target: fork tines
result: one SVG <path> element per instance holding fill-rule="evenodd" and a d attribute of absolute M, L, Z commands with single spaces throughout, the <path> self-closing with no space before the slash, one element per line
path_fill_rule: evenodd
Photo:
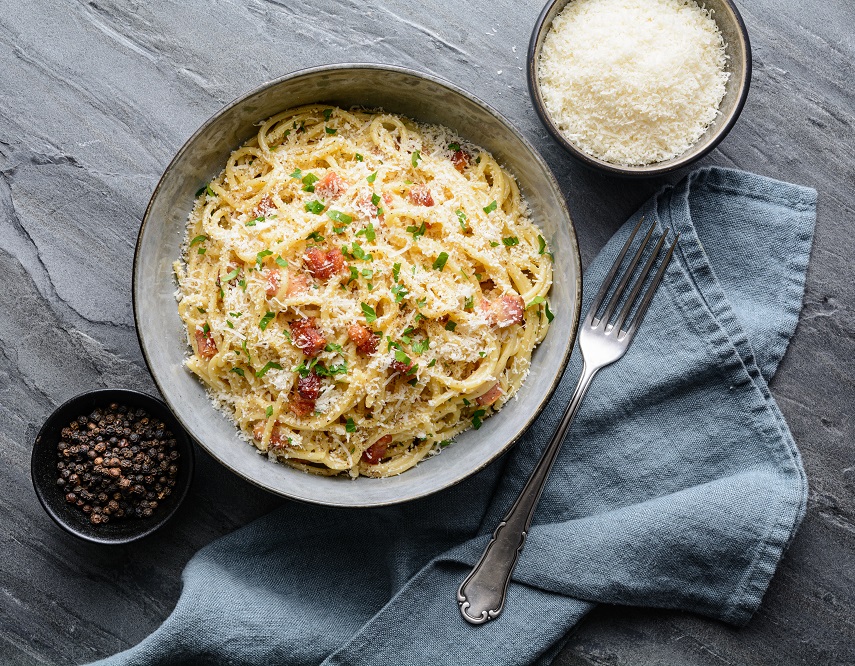
<path fill-rule="evenodd" d="M 650 281 L 638 307 L 633 309 L 643 288 L 649 279 L 653 268 L 661 254 L 669 229 L 658 238 L 652 250 L 648 250 L 657 222 L 652 224 L 624 270 L 620 280 L 606 303 L 606 299 L 634 240 L 644 221 L 643 216 L 633 230 L 605 279 L 591 306 L 586 323 L 593 328 L 597 328 L 604 323 L 604 332 L 609 333 L 616 330 L 618 339 L 633 335 L 646 312 L 671 258 L 678 239 L 678 233 L 659 262 L 658 270 Z M 648 256 L 640 271 L 636 270 L 646 252 Z M 606 307 L 601 316 L 596 316 L 605 302 Z M 634 276 L 635 280 L 627 295 L 627 287 Z M 622 304 L 616 318 L 612 321 L 615 311 Z M 629 315 L 634 312 L 634 316 L 628 321 Z"/>

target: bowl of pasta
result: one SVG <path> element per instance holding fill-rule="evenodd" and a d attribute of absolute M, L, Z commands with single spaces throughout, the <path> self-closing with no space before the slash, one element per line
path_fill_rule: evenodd
<path fill-rule="evenodd" d="M 158 388 L 185 429 L 218 461 L 250 482 L 286 497 L 325 505 L 355 507 L 386 505 L 422 497 L 462 481 L 507 451 L 539 414 L 558 383 L 575 340 L 581 297 L 581 267 L 573 224 L 553 174 L 530 144 L 493 109 L 450 83 L 406 69 L 381 65 L 333 65 L 298 72 L 267 84 L 233 102 L 209 119 L 178 152 L 154 190 L 138 236 L 133 271 L 133 307 L 141 348 Z"/>

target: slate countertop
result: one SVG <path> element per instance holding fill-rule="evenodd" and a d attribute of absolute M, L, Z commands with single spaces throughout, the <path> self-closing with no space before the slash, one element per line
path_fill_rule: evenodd
<path fill-rule="evenodd" d="M 164 620 L 179 596 L 181 568 L 199 547 L 279 505 L 282 501 L 236 478 L 200 450 L 195 484 L 181 512 L 165 529 L 137 546 L 106 548 L 79 542 L 58 529 L 40 508 L 29 481 L 31 439 L 47 414 L 70 396 L 95 387 L 126 387 L 156 393 L 136 340 L 130 300 L 131 263 L 138 226 L 154 184 L 177 149 L 203 121 L 228 101 L 270 79 L 304 67 L 335 62 L 382 62 L 412 67 L 452 81 L 493 105 L 514 122 L 545 156 L 567 195 L 586 265 L 625 218 L 667 180 L 624 181 L 595 175 L 573 164 L 542 128 L 528 100 L 524 70 L 529 32 L 541 7 L 539 2 L 488 1 L 407 3 L 400 0 L 331 0 L 297 3 L 275 0 L 118 1 L 0 0 L 0 499 L 0 663 L 79 663 L 111 654 L 140 641 Z M 601 606 L 574 631 L 555 664 L 826 664 L 855 662 L 855 267 L 855 158 L 855 93 L 853 87 L 855 5 L 845 0 L 813 4 L 798 0 L 743 0 L 740 5 L 753 45 L 754 77 L 745 112 L 727 139 L 702 163 L 736 167 L 818 188 L 819 212 L 802 319 L 772 388 L 800 447 L 812 489 L 806 518 L 756 617 L 741 631 L 691 614 Z"/>

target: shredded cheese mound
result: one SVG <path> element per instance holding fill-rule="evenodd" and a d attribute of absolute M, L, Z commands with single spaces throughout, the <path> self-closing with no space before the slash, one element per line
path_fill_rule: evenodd
<path fill-rule="evenodd" d="M 552 283 L 552 259 L 513 177 L 486 152 L 442 127 L 423 125 L 397 115 L 314 105 L 285 111 L 261 123 L 258 135 L 232 153 L 223 171 L 199 193 L 189 220 L 181 260 L 176 262 L 178 310 L 186 326 L 191 352 L 185 365 L 204 382 L 215 404 L 234 420 L 244 438 L 272 459 L 315 474 L 386 477 L 400 473 L 447 445 L 454 436 L 500 408 L 517 391 L 528 372 L 532 351 L 546 334 L 552 316 L 546 298 Z"/>
<path fill-rule="evenodd" d="M 542 96 L 549 115 L 566 138 L 587 154 L 614 164 L 637 166 L 664 161 L 684 153 L 701 137 L 717 115 L 728 78 L 724 40 L 710 12 L 691 0 L 572 0 L 555 19 L 544 41 L 539 66 Z"/>

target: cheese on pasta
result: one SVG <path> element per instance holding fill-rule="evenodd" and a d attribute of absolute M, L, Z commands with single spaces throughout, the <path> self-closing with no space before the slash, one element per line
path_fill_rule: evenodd
<path fill-rule="evenodd" d="M 232 153 L 223 172 L 200 192 L 188 222 L 182 260 L 176 262 L 179 308 L 192 350 L 185 365 L 203 381 L 216 405 L 235 421 L 245 439 L 273 458 L 312 473 L 387 476 L 401 473 L 444 446 L 465 428 L 477 426 L 516 392 L 527 374 L 533 349 L 545 336 L 551 316 L 546 299 L 552 280 L 551 258 L 540 230 L 533 224 L 514 178 L 487 153 L 442 127 L 417 124 L 401 116 L 313 105 L 280 113 L 261 124 L 258 135 Z"/>

